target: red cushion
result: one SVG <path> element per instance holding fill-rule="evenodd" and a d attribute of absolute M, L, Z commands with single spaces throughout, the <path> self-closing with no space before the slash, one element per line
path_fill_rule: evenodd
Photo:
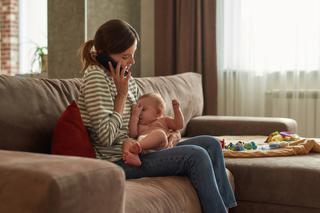
<path fill-rule="evenodd" d="M 73 101 L 62 114 L 58 121 L 53 134 L 53 138 L 51 150 L 52 154 L 75 156 L 95 158 L 96 157 L 87 132 L 84 126 L 81 118 L 80 111 L 75 101 Z"/>

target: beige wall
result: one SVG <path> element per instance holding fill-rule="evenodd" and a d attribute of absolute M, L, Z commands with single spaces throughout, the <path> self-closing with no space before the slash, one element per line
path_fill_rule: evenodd
<path fill-rule="evenodd" d="M 77 52 L 81 44 L 83 43 L 85 35 L 84 31 L 85 21 L 85 0 L 70 0 L 66 1 L 62 0 L 49 0 L 48 3 L 48 78 L 72 78 L 81 76 L 80 72 L 81 68 L 79 59 Z"/>
<path fill-rule="evenodd" d="M 130 23 L 138 32 L 141 38 L 141 42 L 136 53 L 136 64 L 133 69 L 133 76 L 154 76 L 154 0 L 70 0 L 66 1 L 60 0 L 50 0 L 48 3 L 48 55 L 49 59 L 48 70 L 49 78 L 66 78 L 79 77 L 83 76 L 80 72 L 81 68 L 77 52 L 81 44 L 88 39 L 92 39 L 97 28 L 107 20 L 117 18 L 122 19 Z"/>
<path fill-rule="evenodd" d="M 155 61 L 154 55 L 155 57 L 154 44 L 155 40 L 154 39 L 155 35 L 154 34 L 154 0 L 141 0 L 141 54 L 141 69 L 140 76 L 154 76 L 155 65 Z"/>

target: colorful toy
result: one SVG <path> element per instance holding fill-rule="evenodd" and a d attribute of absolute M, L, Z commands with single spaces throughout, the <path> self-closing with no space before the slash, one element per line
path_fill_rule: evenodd
<path fill-rule="evenodd" d="M 281 141 L 295 141 L 300 139 L 300 138 L 297 134 L 286 132 L 282 132 L 277 131 L 270 133 L 266 140 L 265 142 L 267 143 Z"/>
<path fill-rule="evenodd" d="M 225 147 L 225 140 L 223 139 L 219 139 L 220 144 L 222 149 L 226 148 Z"/>
<path fill-rule="evenodd" d="M 229 143 L 226 147 L 225 145 L 225 149 L 232 150 L 230 151 L 235 151 L 235 145 L 233 143 Z"/>
<path fill-rule="evenodd" d="M 249 142 L 244 144 L 244 148 L 247 150 L 256 150 L 257 148 L 257 146 L 255 142 L 253 141 Z"/>
<path fill-rule="evenodd" d="M 230 150 L 233 151 L 238 151 L 253 150 L 257 149 L 257 147 L 256 143 L 252 141 L 247 143 L 241 142 L 243 141 L 239 141 L 235 144 L 231 143 L 226 146 L 225 148 Z"/>
<path fill-rule="evenodd" d="M 241 151 L 245 150 L 244 145 L 244 143 L 240 141 L 239 141 L 235 144 L 230 143 L 229 146 L 230 144 L 230 149 L 233 151 Z"/>
<path fill-rule="evenodd" d="M 269 145 L 270 149 L 274 149 L 283 148 L 287 147 L 289 144 L 287 141 L 283 141 L 281 142 L 270 142 Z"/>

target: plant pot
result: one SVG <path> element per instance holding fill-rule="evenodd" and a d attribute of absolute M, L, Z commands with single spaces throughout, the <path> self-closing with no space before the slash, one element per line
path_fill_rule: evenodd
<path fill-rule="evenodd" d="M 48 69 L 48 56 L 49 55 L 45 54 L 41 56 L 41 73 L 47 73 Z"/>

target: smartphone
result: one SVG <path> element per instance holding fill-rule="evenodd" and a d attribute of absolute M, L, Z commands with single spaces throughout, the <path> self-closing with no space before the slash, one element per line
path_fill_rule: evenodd
<path fill-rule="evenodd" d="M 99 63 L 107 69 L 109 70 L 109 66 L 108 62 L 110 61 L 114 69 L 116 69 L 117 63 L 116 61 L 115 61 L 108 55 L 100 53 L 101 54 L 97 54 L 96 59 Z"/>
<path fill-rule="evenodd" d="M 101 53 L 97 55 L 96 58 L 97 61 L 108 70 L 109 70 L 109 66 L 108 62 L 110 61 L 115 71 L 117 64 L 118 63 L 114 60 L 108 55 Z M 128 71 L 127 71 L 124 73 L 125 77 L 128 73 Z M 122 70 L 121 66 L 120 68 L 120 72 Z"/>

